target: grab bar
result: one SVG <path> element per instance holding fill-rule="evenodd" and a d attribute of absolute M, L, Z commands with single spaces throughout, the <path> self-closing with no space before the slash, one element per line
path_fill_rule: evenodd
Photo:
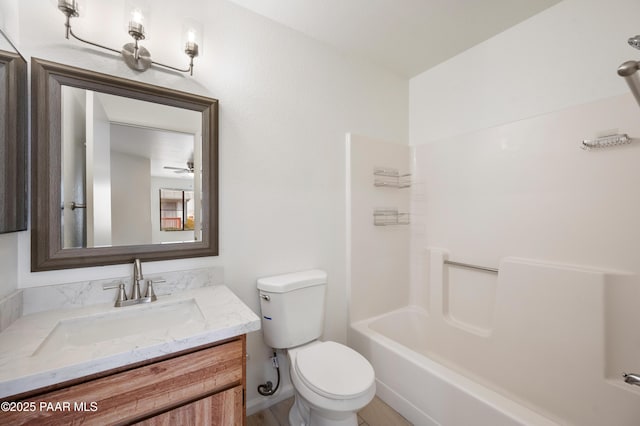
<path fill-rule="evenodd" d="M 444 260 L 444 264 L 445 264 L 467 268 L 474 269 L 497 274 L 500 271 L 496 268 L 492 268 L 481 266 L 474 265 L 465 263 L 446 260 Z"/>

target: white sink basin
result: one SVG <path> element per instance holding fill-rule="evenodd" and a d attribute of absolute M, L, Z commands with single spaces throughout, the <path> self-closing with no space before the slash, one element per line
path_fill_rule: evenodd
<path fill-rule="evenodd" d="M 163 334 L 170 328 L 187 326 L 205 322 L 205 318 L 194 298 L 167 303 L 153 302 L 147 305 L 138 305 L 134 307 L 115 308 L 109 312 L 93 315 L 60 320 L 38 348 L 33 352 L 32 356 L 44 356 L 54 354 L 66 349 L 90 346 L 102 342 L 134 336 L 149 336 L 155 334 Z"/>

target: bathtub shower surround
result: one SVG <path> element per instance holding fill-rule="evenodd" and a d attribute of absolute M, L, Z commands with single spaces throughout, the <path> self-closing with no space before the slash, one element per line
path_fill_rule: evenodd
<path fill-rule="evenodd" d="M 24 305 L 24 315 L 54 309 L 71 308 L 116 301 L 116 290 L 103 290 L 103 285 L 111 285 L 123 282 L 128 290 L 131 286 L 132 276 L 125 277 L 73 283 L 23 289 Z M 211 267 L 181 271 L 167 272 L 145 275 L 145 279 L 154 281 L 154 291 L 157 296 L 169 295 L 178 292 L 207 286 L 224 284 L 224 269 L 220 267 Z M 155 280 L 163 280 L 166 282 L 156 283 Z"/>
<path fill-rule="evenodd" d="M 640 349 L 627 341 L 636 331 L 627 311 L 632 306 L 621 306 L 619 301 L 640 299 L 640 289 L 635 275 L 513 258 L 502 259 L 496 284 L 474 279 L 473 274 L 480 276 L 485 272 L 474 271 L 469 275 L 457 275 L 449 273 L 456 267 L 443 263 L 450 255 L 439 249 L 429 249 L 426 253 L 429 265 L 430 304 L 425 308 L 413 306 L 352 324 L 350 343 L 371 360 L 376 371 L 381 396 L 410 420 L 418 424 L 463 425 L 472 420 L 480 424 L 526 425 L 561 424 L 600 425 L 616 418 L 616 424 L 635 425 L 640 396 L 636 390 L 622 382 L 622 372 L 637 367 Z M 479 304 L 488 308 L 490 321 L 479 313 L 468 292 L 458 288 L 481 287 L 480 294 L 493 295 L 486 301 L 478 297 Z M 443 399 L 449 402 L 444 406 L 438 404 Z M 453 404 L 457 410 L 447 409 Z"/>
<path fill-rule="evenodd" d="M 410 168 L 410 150 L 408 146 L 385 142 L 350 133 L 347 137 L 347 245 L 347 265 L 350 282 L 349 313 L 351 322 L 373 316 L 407 304 L 409 299 L 409 288 L 405 284 L 409 279 L 409 253 L 410 217 L 405 213 L 409 211 L 411 177 L 407 176 Z M 375 172 L 381 170 L 392 171 L 389 173 Z M 398 176 L 383 176 L 389 174 Z"/>
<path fill-rule="evenodd" d="M 622 374 L 640 371 L 640 348 L 637 337 L 637 302 L 640 298 L 640 271 L 637 244 L 640 239 L 640 192 L 636 189 L 640 178 L 640 144 L 632 143 L 585 151 L 583 141 L 613 134 L 627 134 L 634 139 L 640 137 L 640 124 L 633 96 L 625 94 L 554 112 L 413 147 L 409 234 L 373 232 L 392 227 L 358 228 L 358 208 L 366 209 L 366 185 L 355 185 L 358 162 L 371 161 L 380 148 L 373 145 L 351 153 L 351 204 L 362 204 L 351 209 L 351 326 L 348 343 L 368 358 L 376 371 L 379 396 L 415 424 L 465 425 L 470 423 L 505 425 L 575 424 L 591 426 L 606 424 L 636 426 L 640 415 L 640 389 L 625 382 Z M 464 268 L 444 260 L 480 265 L 488 270 Z M 387 273 L 370 274 L 372 266 Z"/>
<path fill-rule="evenodd" d="M 446 318 L 446 344 L 432 331 L 429 335 L 429 355 L 447 365 L 456 364 L 461 372 L 504 393 L 561 423 L 593 425 L 613 422 L 620 425 L 636 425 L 640 394 L 622 381 L 622 373 L 640 369 L 640 348 L 629 341 L 638 333 L 629 327 L 636 322 L 629 300 L 640 300 L 640 273 L 637 247 L 640 231 L 634 218 L 640 215 L 640 194 L 635 187 L 640 177 L 637 164 L 640 146 L 635 143 L 585 151 L 581 141 L 613 133 L 627 133 L 631 138 L 640 135 L 637 107 L 631 95 L 627 94 L 415 147 L 416 179 L 423 183 L 422 201 L 412 204 L 412 217 L 422 219 L 429 233 L 413 236 L 412 295 L 422 292 L 428 297 L 411 299 L 432 316 Z M 450 258 L 491 267 L 501 266 L 499 277 L 449 266 L 443 269 L 441 278 L 433 276 L 440 264 L 423 247 L 446 247 Z M 509 255 L 539 260 L 526 267 L 505 260 Z"/>
<path fill-rule="evenodd" d="M 421 351 L 428 345 L 427 339 L 416 339 L 415 332 L 424 335 L 427 314 L 420 308 L 408 307 L 352 324 L 349 335 L 350 344 L 372 361 L 376 374 L 377 395 L 414 424 L 428 426 L 458 426 L 475 425 L 512 426 L 518 425 L 557 426 L 555 422 L 469 378 L 443 365 Z"/>

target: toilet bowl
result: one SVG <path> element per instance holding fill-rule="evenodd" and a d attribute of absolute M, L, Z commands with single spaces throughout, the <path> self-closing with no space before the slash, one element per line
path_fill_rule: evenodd
<path fill-rule="evenodd" d="M 369 403 L 375 395 L 375 374 L 372 366 L 362 355 L 344 345 L 330 341 L 320 341 L 324 323 L 324 307 L 327 279 L 326 273 L 320 269 L 257 279 L 261 308 L 263 337 L 266 344 L 275 349 L 286 349 L 289 359 L 291 380 L 294 388 L 295 400 L 289 415 L 290 426 L 357 426 L 357 412 Z"/>
<path fill-rule="evenodd" d="M 355 351 L 339 343 L 314 341 L 306 345 L 288 350 L 291 380 L 295 391 L 296 400 L 290 411 L 289 418 L 291 426 L 357 426 L 357 412 L 368 404 L 375 395 L 375 374 L 371 365 L 364 357 Z"/>

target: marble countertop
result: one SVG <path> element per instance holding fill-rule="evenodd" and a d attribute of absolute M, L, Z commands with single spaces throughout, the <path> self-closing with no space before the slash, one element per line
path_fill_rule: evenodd
<path fill-rule="evenodd" d="M 0 333 L 0 398 L 55 384 L 244 334 L 260 329 L 260 318 L 225 286 L 220 285 L 189 290 L 166 296 L 159 296 L 156 302 L 127 307 L 115 308 L 112 303 L 69 309 L 52 310 L 21 317 Z M 176 306 L 189 307 L 189 313 L 178 315 L 177 321 L 156 327 L 145 322 L 152 318 L 169 318 Z M 167 315 L 158 315 L 166 310 Z M 83 341 L 84 335 L 88 342 Z"/>

